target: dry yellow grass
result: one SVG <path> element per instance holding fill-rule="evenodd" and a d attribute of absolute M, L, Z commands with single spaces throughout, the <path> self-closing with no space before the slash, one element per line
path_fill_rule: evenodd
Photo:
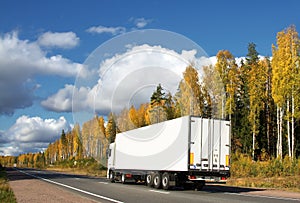
<path fill-rule="evenodd" d="M 236 186 L 250 187 L 259 188 L 270 188 L 283 190 L 287 191 L 300 192 L 300 176 L 289 176 L 285 177 L 276 177 L 262 178 L 258 177 L 238 178 L 231 178 L 228 180 L 227 185 Z"/>
<path fill-rule="evenodd" d="M 6 172 L 3 168 L 1 169 L 0 170 L 0 202 L 11 203 L 16 203 L 16 199 L 14 194 L 8 183 L 8 181 L 6 176 Z"/>

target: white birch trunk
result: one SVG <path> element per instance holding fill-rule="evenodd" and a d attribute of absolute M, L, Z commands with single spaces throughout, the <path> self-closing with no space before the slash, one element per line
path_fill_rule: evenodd
<path fill-rule="evenodd" d="M 255 136 L 256 126 L 256 120 L 255 122 L 256 117 L 254 114 L 254 120 L 253 118 L 254 122 L 253 120 L 254 123 L 252 129 L 252 158 L 254 161 L 255 156 L 254 158 L 255 154 L 255 142 L 256 134 Z"/>
<path fill-rule="evenodd" d="M 279 140 L 280 134 L 280 123 L 279 108 L 277 104 L 277 136 L 276 151 L 276 155 L 278 159 L 279 155 L 279 146 L 280 138 Z"/>
<path fill-rule="evenodd" d="M 252 158 L 254 161 L 255 157 L 255 137 L 256 139 L 255 131 L 255 127 L 254 125 L 253 134 L 252 132 L 253 140 L 253 144 L 252 142 L 253 146 L 253 148 L 252 151 L 253 149 L 252 154 Z"/>
<path fill-rule="evenodd" d="M 294 96 L 292 93 L 292 122 L 291 120 L 292 124 L 292 129 L 291 129 L 292 131 L 291 133 L 293 134 L 291 135 L 292 137 L 291 152 L 292 150 L 292 158 L 294 158 L 294 145 L 295 141 L 294 128 L 295 128 L 294 125 L 294 121 L 295 107 L 294 100 Z"/>
<path fill-rule="evenodd" d="M 282 160 L 282 128 L 283 114 L 283 110 L 281 106 L 279 110 L 280 115 L 279 128 L 280 128 L 279 131 L 279 156 Z"/>
<path fill-rule="evenodd" d="M 278 135 L 277 140 L 277 158 L 280 157 L 278 158 L 282 159 L 282 126 L 283 112 L 282 107 L 278 107 L 277 105 L 277 126 L 278 130 L 277 135 Z"/>
<path fill-rule="evenodd" d="M 288 149 L 288 153 L 289 157 L 293 156 L 291 154 L 291 145 L 290 132 L 290 128 L 289 113 L 289 109 L 290 111 L 289 106 L 289 99 L 287 99 L 287 113 L 286 111 L 287 119 L 287 133 Z"/>

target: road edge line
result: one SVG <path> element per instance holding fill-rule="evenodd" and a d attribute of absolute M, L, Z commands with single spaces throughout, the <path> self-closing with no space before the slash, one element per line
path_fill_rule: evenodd
<path fill-rule="evenodd" d="M 28 173 L 21 170 L 16 169 L 16 170 L 29 176 L 31 176 L 35 178 L 40 179 L 47 182 L 61 186 L 74 190 L 79 192 L 93 196 L 99 198 L 113 202 L 118 203 L 124 203 L 124 202 L 107 197 L 100 195 L 95 194 L 90 192 L 73 187 L 68 185 L 57 182 L 44 178 L 34 175 Z"/>

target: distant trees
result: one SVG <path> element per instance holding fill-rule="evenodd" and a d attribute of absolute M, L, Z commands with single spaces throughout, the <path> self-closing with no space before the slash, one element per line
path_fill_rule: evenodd
<path fill-rule="evenodd" d="M 108 144 L 108 140 L 106 139 L 106 135 L 107 133 L 104 126 L 104 119 L 105 118 L 101 117 L 100 118 L 96 115 L 93 119 L 84 123 L 82 127 L 82 143 L 84 155 L 84 157 L 93 157 L 97 160 L 101 160 L 105 158 L 106 156 L 106 151 Z"/>
<path fill-rule="evenodd" d="M 72 159 L 77 160 L 83 158 L 83 147 L 80 139 L 81 135 L 80 128 L 78 124 L 76 124 L 72 130 L 73 131 L 65 133 L 63 129 L 60 139 L 55 141 L 55 142 L 49 144 L 48 148 L 45 151 L 45 161 L 46 165 L 53 164 L 58 161 L 60 161 Z"/>

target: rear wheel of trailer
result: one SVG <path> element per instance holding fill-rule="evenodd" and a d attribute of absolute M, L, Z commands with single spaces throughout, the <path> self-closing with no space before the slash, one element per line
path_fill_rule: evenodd
<path fill-rule="evenodd" d="M 153 174 L 150 173 L 146 175 L 146 184 L 148 187 L 152 187 L 153 185 Z"/>
<path fill-rule="evenodd" d="M 163 173 L 162 178 L 162 187 L 164 190 L 168 190 L 170 186 L 170 174 L 168 172 L 164 172 L 166 173 Z"/>
<path fill-rule="evenodd" d="M 154 188 L 159 189 L 161 186 L 161 173 L 157 172 L 155 172 L 153 178 L 153 184 Z"/>

